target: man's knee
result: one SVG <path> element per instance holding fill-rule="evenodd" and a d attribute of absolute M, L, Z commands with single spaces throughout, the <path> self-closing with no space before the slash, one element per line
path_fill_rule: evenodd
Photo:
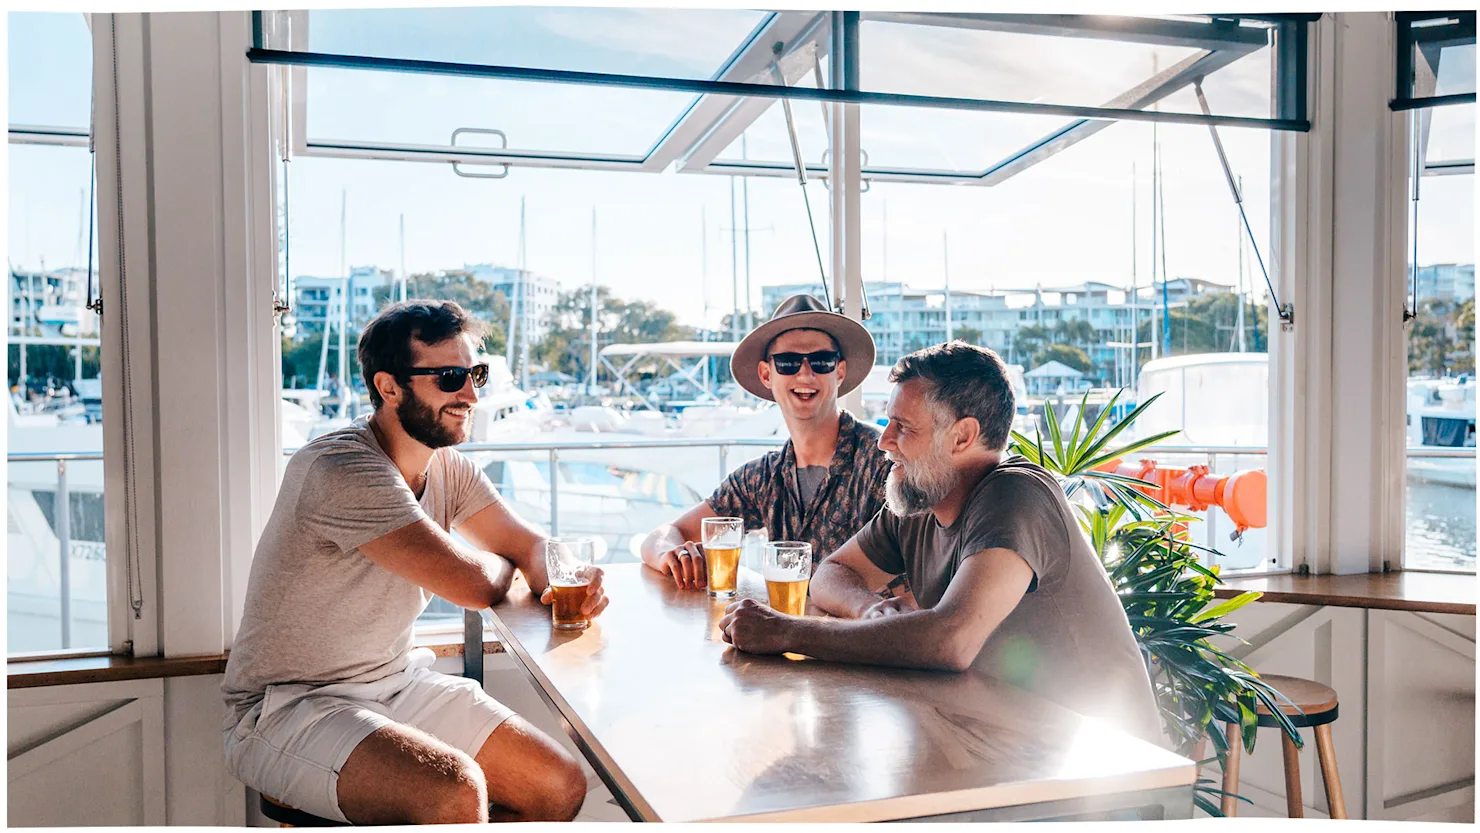
<path fill-rule="evenodd" d="M 539 774 L 540 789 L 531 798 L 530 806 L 524 809 L 524 814 L 529 821 L 569 821 L 574 819 L 583 805 L 587 790 L 585 774 L 575 759 L 563 753 L 551 763 Z"/>
<path fill-rule="evenodd" d="M 411 802 L 417 817 L 411 821 L 417 824 L 440 823 L 479 823 L 488 821 L 488 798 L 484 774 L 472 758 L 461 752 L 455 752 L 430 762 L 438 777 L 434 779 L 435 786 L 425 800 Z"/>

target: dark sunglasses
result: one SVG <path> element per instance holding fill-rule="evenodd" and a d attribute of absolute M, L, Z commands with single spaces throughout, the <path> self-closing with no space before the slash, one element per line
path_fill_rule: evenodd
<path fill-rule="evenodd" d="M 841 356 L 836 350 L 822 350 L 809 353 L 784 352 L 772 354 L 769 359 L 776 372 L 786 376 L 794 375 L 800 372 L 803 360 L 808 363 L 814 373 L 825 374 L 834 371 Z"/>
<path fill-rule="evenodd" d="M 453 393 L 462 390 L 470 375 L 475 388 L 482 388 L 488 380 L 489 368 L 488 364 L 479 364 L 471 367 L 450 366 L 446 367 L 413 367 L 405 371 L 407 376 L 429 375 L 437 377 L 436 382 L 439 389 L 444 392 Z"/>

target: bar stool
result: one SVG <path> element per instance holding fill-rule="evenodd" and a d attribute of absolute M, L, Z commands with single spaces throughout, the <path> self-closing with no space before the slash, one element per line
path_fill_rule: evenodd
<path fill-rule="evenodd" d="M 1336 691 L 1313 680 L 1262 673 L 1259 677 L 1294 703 L 1278 702 L 1282 712 L 1296 728 L 1313 728 L 1317 745 L 1318 757 L 1332 819 L 1347 819 L 1330 726 L 1338 718 L 1338 700 Z M 1234 818 L 1242 743 L 1239 724 L 1229 723 L 1226 728 L 1229 750 L 1223 776 L 1221 810 L 1225 816 Z M 1298 750 L 1290 737 L 1281 730 L 1288 817 L 1303 818 Z M 1260 728 L 1280 726 L 1273 715 L 1261 701 L 1257 707 L 1258 723 Z"/>
<path fill-rule="evenodd" d="M 344 823 L 320 817 L 281 803 L 262 793 L 259 804 L 261 811 L 268 819 L 278 822 L 280 827 L 284 828 L 297 827 L 317 827 L 350 826 Z"/>

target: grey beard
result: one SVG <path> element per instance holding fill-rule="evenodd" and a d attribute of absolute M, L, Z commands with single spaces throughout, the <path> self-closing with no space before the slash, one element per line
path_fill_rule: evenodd
<path fill-rule="evenodd" d="M 911 477 L 898 469 L 891 471 L 886 480 L 886 505 L 890 512 L 899 517 L 922 515 L 930 511 L 932 507 L 944 499 L 956 485 L 955 472 L 947 465 L 936 468 L 931 467 L 934 460 L 923 461 L 915 476 Z"/>

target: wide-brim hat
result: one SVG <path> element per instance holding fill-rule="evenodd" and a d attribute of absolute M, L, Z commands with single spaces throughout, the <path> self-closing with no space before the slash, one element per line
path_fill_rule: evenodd
<path fill-rule="evenodd" d="M 803 294 L 788 298 L 779 305 L 771 318 L 744 337 L 732 354 L 731 371 L 734 378 L 745 390 L 763 399 L 774 401 L 773 393 L 761 383 L 757 369 L 758 363 L 766 358 L 765 352 L 771 341 L 784 332 L 800 329 L 818 330 L 830 334 L 837 343 L 847 366 L 847 376 L 840 381 L 839 395 L 846 394 L 861 385 L 868 375 L 875 359 L 875 344 L 871 335 L 859 322 L 829 310 L 818 298 Z"/>

